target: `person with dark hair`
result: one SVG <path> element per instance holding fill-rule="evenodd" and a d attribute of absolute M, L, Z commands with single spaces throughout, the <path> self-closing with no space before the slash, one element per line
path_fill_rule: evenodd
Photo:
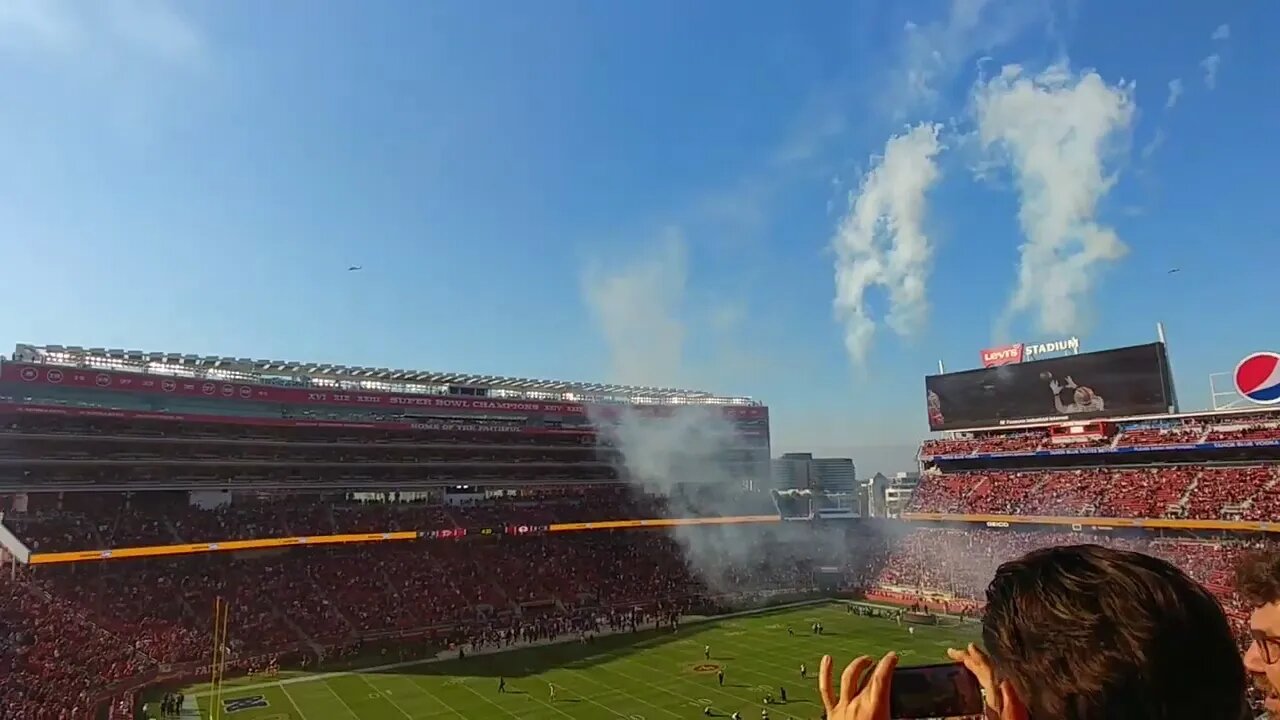
<path fill-rule="evenodd" d="M 1244 656 L 1244 664 L 1267 712 L 1274 717 L 1280 717 L 1280 553 L 1272 551 L 1244 556 L 1236 568 L 1236 587 L 1239 594 L 1252 610 L 1249 622 L 1250 644 Z"/>
<path fill-rule="evenodd" d="M 1226 617 L 1220 605 L 1207 591 L 1170 563 L 1150 556 L 1093 545 L 1074 545 L 1037 550 L 1000 566 L 987 590 L 982 635 L 986 653 L 973 645 L 947 653 L 974 673 L 983 688 L 990 715 L 1006 720 L 1204 720 L 1208 719 L 1237 720 L 1249 717 L 1245 672 Z"/>

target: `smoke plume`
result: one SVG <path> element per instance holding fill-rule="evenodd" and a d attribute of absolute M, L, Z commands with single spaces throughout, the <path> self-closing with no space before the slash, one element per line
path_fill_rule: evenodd
<path fill-rule="evenodd" d="M 678 229 L 668 229 L 657 244 L 646 254 L 618 266 L 608 266 L 598 263 L 588 269 L 583 278 L 583 292 L 586 303 L 608 348 L 611 367 L 610 381 L 624 384 L 654 386 L 680 386 L 686 330 L 681 314 L 687 281 L 687 255 L 683 237 Z"/>
<path fill-rule="evenodd" d="M 726 461 L 743 443 L 736 428 L 717 406 L 683 405 L 638 408 L 627 405 L 589 408 L 589 418 L 598 429 L 598 443 L 619 458 L 619 472 L 638 492 L 666 497 L 671 517 L 695 517 L 734 514 L 735 505 L 741 505 L 744 486 L 758 481 L 743 464 Z M 627 262 L 597 263 L 584 274 L 583 297 L 609 350 L 611 382 L 644 386 L 683 386 L 690 374 L 685 355 L 686 324 L 683 315 L 688 278 L 687 253 L 680 232 L 669 229 L 654 247 Z M 733 585 L 731 568 L 766 556 L 758 530 L 741 526 L 677 527 L 671 532 L 683 547 L 690 565 L 712 588 L 727 590 Z"/>
<path fill-rule="evenodd" d="M 1098 204 L 1114 184 L 1115 176 L 1109 167 L 1134 118 L 1133 86 L 1128 84 L 1109 85 L 1095 72 L 1074 73 L 1065 65 L 1056 65 L 1035 76 L 1027 76 L 1019 65 L 1009 65 L 997 76 L 976 86 L 973 96 L 981 145 L 1010 168 L 1020 195 L 1019 221 L 1024 235 L 1017 284 L 1005 317 L 1032 311 L 1041 331 L 1055 334 L 1076 331 L 1081 308 L 1100 271 L 1123 256 L 1127 249 L 1113 229 L 1096 221 Z"/>
<path fill-rule="evenodd" d="M 867 292 L 879 285 L 887 292 L 890 308 L 884 321 L 899 335 L 909 335 L 923 325 L 928 309 L 926 287 L 933 250 L 924 228 L 926 194 L 941 175 L 934 159 L 943 148 L 939 141 L 940 125 L 920 124 L 888 140 L 882 156 L 875 159 L 856 192 L 850 194 L 848 214 L 841 220 L 832 244 L 837 256 L 835 268 L 836 292 L 834 303 L 835 316 L 843 325 L 846 350 L 855 365 L 864 366 L 878 322 L 868 307 Z"/>
<path fill-rule="evenodd" d="M 734 460 L 735 453 L 741 453 L 743 442 L 734 423 L 716 406 L 674 406 L 660 414 L 624 406 L 618 411 L 593 410 L 592 422 L 599 428 L 598 437 L 602 445 L 614 449 L 620 457 L 620 470 L 627 482 L 641 492 L 666 497 L 670 517 L 687 518 L 759 513 L 760 508 L 744 507 L 745 488 L 764 480 L 755 476 L 749 464 Z M 690 566 L 712 588 L 722 592 L 734 589 L 732 570 L 767 556 L 759 527 L 724 525 L 711 527 L 695 526 L 672 528 L 671 533 L 682 546 Z"/>
<path fill-rule="evenodd" d="M 1174 108 L 1184 91 L 1184 83 L 1180 78 L 1176 78 L 1168 82 L 1168 94 L 1165 106 L 1166 110 Z"/>

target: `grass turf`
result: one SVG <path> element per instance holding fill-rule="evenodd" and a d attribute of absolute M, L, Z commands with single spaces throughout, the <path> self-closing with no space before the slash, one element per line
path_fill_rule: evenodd
<path fill-rule="evenodd" d="M 976 640 L 976 627 L 916 627 L 914 635 L 892 621 L 848 615 L 838 603 L 686 625 L 676 634 L 667 631 L 603 637 L 588 645 L 575 642 L 375 671 L 287 673 L 275 681 L 238 679 L 223 686 L 221 718 L 228 720 L 385 720 L 471 718 L 538 720 L 660 720 L 703 717 L 703 707 L 712 706 L 715 716 L 726 717 L 736 711 L 749 720 L 759 718 L 765 692 L 773 693 L 775 703 L 768 705 L 770 720 L 811 720 L 823 714 L 815 683 L 820 657 L 829 652 L 840 665 L 858 655 L 899 651 L 904 665 L 946 662 L 945 649 Z M 188 688 L 187 717 L 195 718 L 191 700 L 194 695 L 200 718 L 208 719 L 211 702 L 207 685 Z M 825 625 L 825 635 L 815 636 L 808 629 L 815 620 Z M 725 686 L 718 686 L 715 670 L 710 665 L 725 668 Z M 789 702 L 779 703 L 779 686 L 786 686 Z M 808 680 L 798 676 L 801 662 L 809 666 Z M 507 693 L 498 693 L 499 677 L 506 678 Z M 711 647 L 711 660 L 703 659 L 704 646 Z M 550 684 L 556 687 L 556 701 L 550 701 Z"/>

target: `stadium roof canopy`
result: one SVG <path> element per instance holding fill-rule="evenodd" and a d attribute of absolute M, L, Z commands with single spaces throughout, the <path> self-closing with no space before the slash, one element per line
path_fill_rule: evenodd
<path fill-rule="evenodd" d="M 361 367 L 279 360 L 268 360 L 71 346 L 18 344 L 13 355 L 14 361 L 176 376 L 206 378 L 226 381 L 417 394 L 456 394 L 456 388 L 486 389 L 485 396 L 576 402 L 614 402 L 638 404 L 682 404 L 759 405 L 750 398 L 719 396 L 704 391 L 670 388 L 518 378 L 503 376 Z"/>

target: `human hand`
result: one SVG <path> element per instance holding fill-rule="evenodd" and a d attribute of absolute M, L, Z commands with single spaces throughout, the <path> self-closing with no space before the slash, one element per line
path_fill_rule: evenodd
<path fill-rule="evenodd" d="M 830 655 L 822 657 L 819 673 L 819 687 L 828 720 L 889 720 L 889 701 L 892 673 L 897 664 L 898 656 L 891 651 L 881 659 L 865 684 L 859 682 L 874 662 L 869 656 L 858 657 L 845 668 L 841 676 L 839 695 L 834 690 L 832 679 L 833 660 Z"/>
<path fill-rule="evenodd" d="M 994 670 L 989 659 L 983 650 L 971 642 L 964 650 L 953 649 L 947 649 L 947 654 L 952 660 L 960 663 L 974 675 L 983 691 L 986 718 L 991 719 L 1000 718 L 1003 708 L 1003 699 L 997 683 Z"/>

